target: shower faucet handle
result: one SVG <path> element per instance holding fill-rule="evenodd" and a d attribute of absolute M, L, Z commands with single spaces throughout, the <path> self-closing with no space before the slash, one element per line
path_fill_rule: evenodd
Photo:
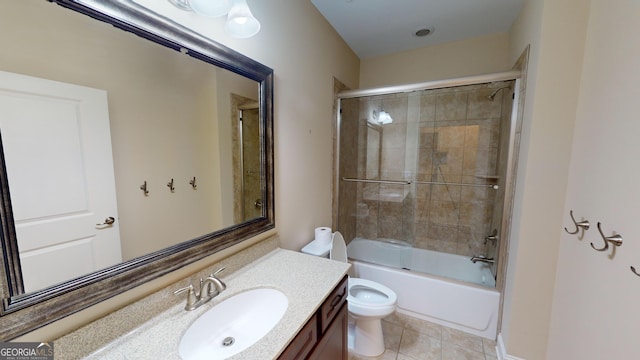
<path fill-rule="evenodd" d="M 497 229 L 494 229 L 491 234 L 484 237 L 484 244 L 486 245 L 488 241 L 491 241 L 493 245 L 495 245 L 498 239 L 498 234 Z"/>
<path fill-rule="evenodd" d="M 495 244 L 498 239 L 499 238 L 495 235 L 489 235 L 484 238 L 485 241 L 484 242 L 485 245 L 487 242 L 487 241 L 491 241 L 495 246 Z"/>

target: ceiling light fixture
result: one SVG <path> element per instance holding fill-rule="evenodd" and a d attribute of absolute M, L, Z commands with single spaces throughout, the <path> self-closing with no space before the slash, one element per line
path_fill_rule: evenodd
<path fill-rule="evenodd" d="M 209 17 L 219 17 L 227 15 L 227 20 L 225 24 L 225 29 L 228 34 L 237 38 L 248 38 L 256 35 L 259 31 L 261 26 L 259 21 L 253 15 L 247 4 L 246 0 L 167 0 L 172 4 L 181 10 L 190 11 L 202 16 Z"/>

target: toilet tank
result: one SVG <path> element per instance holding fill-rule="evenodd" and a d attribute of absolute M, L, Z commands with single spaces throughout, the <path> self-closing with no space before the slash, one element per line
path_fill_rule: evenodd
<path fill-rule="evenodd" d="M 313 240 L 301 249 L 301 252 L 307 254 L 321 257 L 328 258 L 331 247 L 331 243 L 327 244 L 323 244 L 315 240 Z"/>

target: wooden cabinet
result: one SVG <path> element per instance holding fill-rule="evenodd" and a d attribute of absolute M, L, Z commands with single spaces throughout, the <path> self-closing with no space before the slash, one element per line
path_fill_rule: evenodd
<path fill-rule="evenodd" d="M 318 328 L 315 315 L 311 320 L 309 320 L 302 330 L 301 330 L 287 347 L 285 351 L 280 355 L 279 360 L 284 360 L 305 359 L 311 352 L 317 343 L 318 337 Z"/>
<path fill-rule="evenodd" d="M 341 359 L 346 360 L 348 357 L 347 331 L 348 323 L 348 315 L 347 306 L 345 303 L 341 308 L 333 320 L 332 324 L 328 327 L 324 334 L 320 339 L 308 359 L 311 360 L 332 360 Z"/>
<path fill-rule="evenodd" d="M 346 275 L 337 287 L 332 292 L 314 315 L 287 347 L 284 352 L 280 355 L 279 360 L 300 360 L 304 359 L 315 360 L 346 360 L 348 356 L 347 333 L 348 319 L 347 302 L 346 304 L 348 279 Z"/>

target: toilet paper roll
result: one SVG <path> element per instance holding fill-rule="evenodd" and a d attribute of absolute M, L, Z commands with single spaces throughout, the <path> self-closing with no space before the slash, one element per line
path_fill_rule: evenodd
<path fill-rule="evenodd" d="M 323 245 L 328 245 L 331 241 L 332 237 L 332 233 L 331 228 L 327 227 L 319 227 L 315 229 L 315 241 Z"/>

